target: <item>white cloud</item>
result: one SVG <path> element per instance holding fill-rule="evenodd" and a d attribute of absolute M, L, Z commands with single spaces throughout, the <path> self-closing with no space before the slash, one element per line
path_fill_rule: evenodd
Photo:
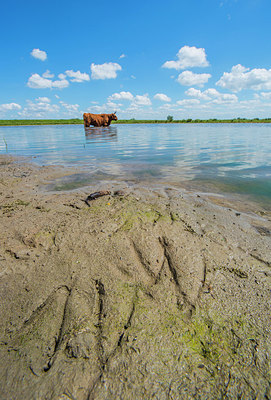
<path fill-rule="evenodd" d="M 45 61 L 47 59 L 47 55 L 46 52 L 39 49 L 33 49 L 31 53 L 30 53 L 33 57 L 42 61 Z"/>
<path fill-rule="evenodd" d="M 238 102 L 238 97 L 236 95 L 232 94 L 221 94 L 215 99 L 214 99 L 212 103 L 217 104 L 225 104 L 234 103 Z"/>
<path fill-rule="evenodd" d="M 116 103 L 109 100 L 106 105 L 107 107 L 108 108 L 112 110 L 112 109 L 117 110 L 121 110 L 119 109 L 123 106 L 122 105 L 121 103 Z"/>
<path fill-rule="evenodd" d="M 121 54 L 119 58 L 121 59 L 126 57 L 126 55 L 125 54 Z"/>
<path fill-rule="evenodd" d="M 94 104 L 87 108 L 86 110 L 87 112 L 96 113 L 111 113 L 114 111 L 119 111 L 121 104 L 117 104 L 110 101 L 107 103 L 102 105 Z"/>
<path fill-rule="evenodd" d="M 195 105 L 200 104 L 200 101 L 197 99 L 186 99 L 178 101 L 177 102 L 178 105 L 187 106 L 191 106 Z"/>
<path fill-rule="evenodd" d="M 82 73 L 78 70 L 79 71 L 68 70 L 64 72 L 66 73 L 66 74 L 69 78 L 73 78 L 70 80 L 73 82 L 80 82 L 89 81 L 90 79 L 89 75 L 86 73 Z"/>
<path fill-rule="evenodd" d="M 215 97 L 220 97 L 221 95 L 221 93 L 217 91 L 217 90 L 213 88 L 210 88 L 206 90 L 202 93 L 208 96 Z"/>
<path fill-rule="evenodd" d="M 27 104 L 22 111 L 18 113 L 21 117 L 36 117 L 40 118 L 45 117 L 49 114 L 52 113 L 57 114 L 59 110 L 59 106 L 55 104 L 50 104 L 49 99 L 45 97 L 38 97 L 35 102 L 28 100 L 27 99 Z"/>
<path fill-rule="evenodd" d="M 178 75 L 177 82 L 181 84 L 181 85 L 188 86 L 203 86 L 208 80 L 211 76 L 210 74 L 205 74 L 207 73 L 201 74 L 197 74 L 190 71 L 185 71 Z"/>
<path fill-rule="evenodd" d="M 196 99 L 201 100 L 208 100 L 212 103 L 217 104 L 230 103 L 234 103 L 238 101 L 237 95 L 233 94 L 224 94 L 219 92 L 215 89 L 214 88 L 210 88 L 204 91 L 199 90 L 194 88 L 190 88 L 184 93 L 187 95 Z"/>
<path fill-rule="evenodd" d="M 181 48 L 177 54 L 177 61 L 167 61 L 161 66 L 164 68 L 174 69 L 178 70 L 185 69 L 191 67 L 205 67 L 209 65 L 209 63 L 206 58 L 205 48 L 200 48 L 185 46 Z"/>
<path fill-rule="evenodd" d="M 210 96 L 209 98 L 207 94 L 206 96 L 206 92 L 207 91 L 203 92 L 201 90 L 193 88 L 189 88 L 185 93 L 187 96 L 196 98 L 202 100 L 210 100 Z"/>
<path fill-rule="evenodd" d="M 87 108 L 86 111 L 92 113 L 100 113 L 105 112 L 105 107 L 104 105 L 100 106 L 102 105 L 92 105 L 92 106 Z"/>
<path fill-rule="evenodd" d="M 100 64 L 96 64 L 92 63 L 90 68 L 92 73 L 91 75 L 92 79 L 115 79 L 117 76 L 117 71 L 123 70 L 122 69 L 122 68 L 119 64 L 110 62 L 108 63 Z"/>
<path fill-rule="evenodd" d="M 66 78 L 66 75 L 64 73 L 60 73 L 58 76 L 59 79 L 62 80 Z"/>
<path fill-rule="evenodd" d="M 45 78 L 36 73 L 32 74 L 30 78 L 28 79 L 27 86 L 34 89 L 39 89 L 56 88 L 61 89 L 69 86 L 69 82 L 66 79 L 53 81 L 52 80 Z"/>
<path fill-rule="evenodd" d="M 134 98 L 134 96 L 129 92 L 122 91 L 122 92 L 112 94 L 108 99 L 109 101 L 114 100 L 128 100 L 132 101 Z"/>
<path fill-rule="evenodd" d="M 45 103 L 49 103 L 52 101 L 47 97 L 38 97 L 36 100 L 36 101 Z"/>
<path fill-rule="evenodd" d="M 172 110 L 177 106 L 174 104 L 165 103 L 163 104 L 157 108 L 159 109 L 157 110 Z"/>
<path fill-rule="evenodd" d="M 62 106 L 63 107 L 70 113 L 78 112 L 79 106 L 78 104 L 69 104 L 62 101 L 60 101 L 60 103 Z"/>
<path fill-rule="evenodd" d="M 165 102 L 169 102 L 171 101 L 171 97 L 170 99 L 166 94 L 158 93 L 155 96 L 154 94 L 154 99 L 159 100 Z"/>
<path fill-rule="evenodd" d="M 271 99 L 271 92 L 262 92 L 259 94 L 255 94 L 255 97 L 258 98 L 267 99 Z"/>
<path fill-rule="evenodd" d="M 30 78 L 28 79 L 27 86 L 31 88 L 36 88 L 38 89 L 43 88 L 41 89 L 47 88 L 51 88 L 52 86 L 52 81 L 48 79 L 42 77 L 38 74 L 32 74 Z"/>
<path fill-rule="evenodd" d="M 19 104 L 15 103 L 9 103 L 5 104 L 1 104 L 0 107 L 0 111 L 7 111 L 14 110 L 18 110 L 22 108 Z"/>
<path fill-rule="evenodd" d="M 47 71 L 41 75 L 45 78 L 53 78 L 54 76 L 54 74 L 51 74 L 49 70 L 45 70 Z"/>
<path fill-rule="evenodd" d="M 62 80 L 52 81 L 52 88 L 62 89 L 65 88 L 69 86 L 69 82 L 67 80 L 63 79 Z"/>
<path fill-rule="evenodd" d="M 271 69 L 254 69 L 250 70 L 239 64 L 232 67 L 231 72 L 224 72 L 223 76 L 220 79 L 216 84 L 217 85 L 230 90 L 236 92 L 240 91 L 244 89 L 261 90 L 271 90 Z"/>
<path fill-rule="evenodd" d="M 141 106 L 141 105 L 145 106 L 145 105 L 147 106 L 152 104 L 148 94 L 143 94 L 145 95 L 136 95 L 133 102 L 134 105 L 138 105 Z"/>

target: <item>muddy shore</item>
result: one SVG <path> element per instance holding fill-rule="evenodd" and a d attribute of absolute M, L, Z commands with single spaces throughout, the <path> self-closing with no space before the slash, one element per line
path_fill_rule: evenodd
<path fill-rule="evenodd" d="M 249 207 L 186 193 L 173 188 L 151 190 L 115 183 L 59 193 L 42 190 L 51 180 L 62 177 L 67 173 L 64 169 L 53 167 L 41 167 L 5 156 L 0 156 L 0 276 L 1 280 L 0 293 L 0 399 L 59 399 L 63 400 L 118 399 L 271 399 L 271 370 L 270 363 L 271 341 L 271 213 L 261 209 L 245 212 Z M 111 193 L 86 203 L 87 195 L 98 190 L 107 190 Z"/>

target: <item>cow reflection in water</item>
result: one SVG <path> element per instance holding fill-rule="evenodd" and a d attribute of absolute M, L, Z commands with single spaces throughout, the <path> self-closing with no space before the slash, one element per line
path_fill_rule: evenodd
<path fill-rule="evenodd" d="M 110 126 L 108 127 L 102 127 L 96 128 L 98 127 L 93 127 L 85 128 L 85 133 L 86 141 L 89 142 L 98 140 L 107 141 L 117 141 L 117 127 Z"/>

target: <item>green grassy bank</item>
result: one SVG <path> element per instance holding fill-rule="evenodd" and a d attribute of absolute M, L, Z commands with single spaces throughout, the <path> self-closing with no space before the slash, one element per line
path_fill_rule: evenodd
<path fill-rule="evenodd" d="M 234 119 L 209 119 L 205 120 L 199 119 L 188 119 L 168 121 L 166 120 L 138 120 L 134 119 L 124 120 L 112 121 L 112 124 L 120 124 L 159 123 L 271 123 L 271 118 L 266 118 L 262 119 L 256 118 L 252 119 L 240 118 L 236 118 Z M 48 125 L 79 124 L 83 124 L 83 119 L 52 119 L 40 120 L 42 119 L 34 120 L 29 120 L 0 120 L 0 126 L 12 126 L 35 125 Z"/>

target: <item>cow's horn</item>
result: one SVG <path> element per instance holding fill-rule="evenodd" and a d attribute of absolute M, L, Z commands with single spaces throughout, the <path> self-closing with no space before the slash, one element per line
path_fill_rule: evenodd
<path fill-rule="evenodd" d="M 117 111 L 115 111 L 114 113 L 115 115 Z"/>

